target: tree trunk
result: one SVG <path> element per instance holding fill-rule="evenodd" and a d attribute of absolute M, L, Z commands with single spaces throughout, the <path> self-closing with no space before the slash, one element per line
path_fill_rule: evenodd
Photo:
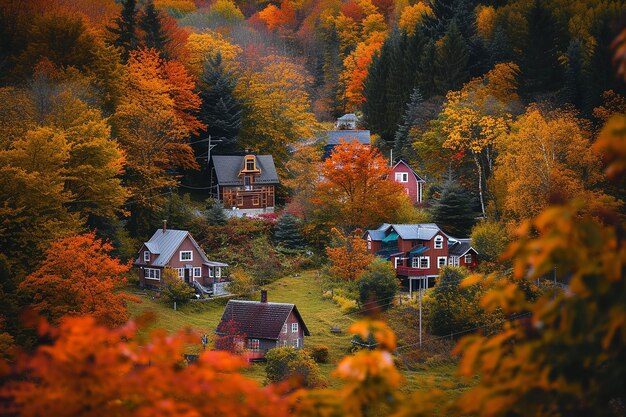
<path fill-rule="evenodd" d="M 477 168 L 478 174 L 478 181 L 479 195 L 481 206 L 481 207 L 483 218 L 486 218 L 484 199 L 483 192 L 483 183 L 482 179 L 483 179 L 482 167 L 478 158 L 476 154 L 472 153 L 473 158 Z"/>

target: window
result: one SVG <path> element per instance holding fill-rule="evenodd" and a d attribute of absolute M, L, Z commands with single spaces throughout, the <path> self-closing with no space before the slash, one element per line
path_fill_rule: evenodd
<path fill-rule="evenodd" d="M 237 197 L 237 201 L 236 205 L 239 206 L 243 206 L 244 204 L 244 200 L 243 195 L 238 195 Z"/>
<path fill-rule="evenodd" d="M 246 175 L 245 177 L 244 175 L 244 186 L 246 191 L 252 190 L 251 189 L 251 177 Z"/>
<path fill-rule="evenodd" d="M 288 328 L 287 324 L 284 324 L 282 329 L 282 333 L 286 333 L 288 332 Z"/>
<path fill-rule="evenodd" d="M 370 250 L 372 249 L 372 243 L 371 236 L 368 235 L 367 240 L 367 249 Z"/>
<path fill-rule="evenodd" d="M 160 280 L 160 269 L 146 268 L 144 270 L 144 278 L 149 279 Z"/>
<path fill-rule="evenodd" d="M 394 265 L 396 269 L 397 269 L 397 268 L 401 263 L 402 259 L 400 257 L 396 257 L 395 259 L 394 257 Z"/>
<path fill-rule="evenodd" d="M 412 267 L 415 268 L 419 268 L 420 258 L 418 257 L 413 257 L 412 260 Z"/>
<path fill-rule="evenodd" d="M 193 259 L 193 255 L 192 251 L 181 251 L 179 252 L 180 256 L 180 258 L 179 256 L 180 261 L 192 261 Z"/>
<path fill-rule="evenodd" d="M 292 323 L 291 326 L 291 332 L 293 333 L 297 333 L 298 331 L 298 323 Z"/>
<path fill-rule="evenodd" d="M 259 351 L 260 349 L 260 343 L 259 339 L 249 339 L 248 344 L 249 351 L 250 350 L 255 351 Z"/>
<path fill-rule="evenodd" d="M 395 173 L 395 181 L 400 182 L 408 182 L 408 173 Z"/>
<path fill-rule="evenodd" d="M 193 270 L 193 276 L 196 277 L 201 277 L 201 268 L 199 267 L 194 267 Z"/>
<path fill-rule="evenodd" d="M 247 171 L 254 171 L 256 170 L 255 157 L 253 156 L 246 156 L 245 161 L 246 172 Z"/>
<path fill-rule="evenodd" d="M 285 347 L 289 346 L 288 345 L 288 341 L 287 340 L 283 340 L 282 342 L 282 346 Z"/>
<path fill-rule="evenodd" d="M 419 268 L 422 269 L 429 269 L 430 267 L 430 258 L 428 257 L 420 257 L 419 260 Z"/>
<path fill-rule="evenodd" d="M 216 267 L 215 276 L 218 278 L 222 277 L 221 276 L 221 267 Z"/>
<path fill-rule="evenodd" d="M 434 242 L 434 249 L 443 249 L 443 237 L 439 235 L 440 236 L 435 237 Z"/>
<path fill-rule="evenodd" d="M 150 252 L 148 251 L 144 251 L 143 255 L 144 257 L 144 262 L 149 262 L 150 260 Z"/>
<path fill-rule="evenodd" d="M 292 342 L 294 348 L 298 348 L 300 347 L 299 340 L 300 339 L 296 339 L 292 341 Z"/>
<path fill-rule="evenodd" d="M 209 277 L 213 277 L 213 269 L 214 269 L 213 267 L 209 267 L 208 269 L 208 273 Z"/>
<path fill-rule="evenodd" d="M 459 258 L 458 256 L 454 256 L 453 258 L 452 256 L 449 264 L 450 266 L 454 266 L 458 267 L 459 265 Z"/>
<path fill-rule="evenodd" d="M 258 206 L 260 203 L 260 199 L 258 195 L 256 195 L 252 197 L 252 203 L 254 206 Z"/>
<path fill-rule="evenodd" d="M 472 255 L 470 254 L 466 254 L 464 257 L 464 261 L 467 265 L 468 264 L 472 263 Z"/>
<path fill-rule="evenodd" d="M 447 260 L 448 259 L 444 256 L 445 257 L 438 257 L 437 260 L 438 265 L 438 269 L 440 269 L 446 266 Z"/>

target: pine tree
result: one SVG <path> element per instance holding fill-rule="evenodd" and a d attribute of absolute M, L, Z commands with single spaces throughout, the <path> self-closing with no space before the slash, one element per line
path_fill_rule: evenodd
<path fill-rule="evenodd" d="M 409 138 L 409 131 L 416 121 L 418 117 L 418 111 L 420 106 L 423 102 L 423 98 L 420 92 L 416 87 L 411 95 L 409 103 L 407 103 L 405 112 L 402 118 L 402 122 L 395 134 L 394 153 L 393 151 L 394 160 L 402 159 L 408 161 L 413 153 L 412 145 Z"/>
<path fill-rule="evenodd" d="M 380 134 L 385 128 L 385 121 L 387 98 L 387 84 L 391 51 L 393 39 L 389 38 L 383 45 L 379 53 L 374 56 L 364 83 L 363 93 L 365 100 L 362 106 L 363 116 L 363 122 L 373 133 Z"/>
<path fill-rule="evenodd" d="M 232 152 L 238 149 L 238 135 L 241 125 L 241 116 L 242 110 L 241 105 L 234 95 L 235 81 L 232 75 L 224 68 L 221 55 L 218 53 L 215 58 L 207 57 L 200 83 L 200 96 L 202 103 L 199 114 L 200 120 L 208 126 L 207 133 L 214 139 L 222 140 L 219 146 L 220 151 Z"/>
<path fill-rule="evenodd" d="M 430 5 L 432 13 L 424 16 L 423 23 L 431 38 L 436 39 L 440 38 L 447 32 L 452 21 L 455 21 L 464 39 L 469 40 L 474 36 L 475 15 L 474 10 L 478 2 L 475 0 L 431 0 Z"/>
<path fill-rule="evenodd" d="M 469 62 L 469 49 L 459 30 L 455 21 L 453 19 L 445 35 L 437 44 L 437 48 L 435 60 L 435 80 L 437 92 L 441 94 L 445 94 L 449 91 L 459 89 L 469 78 L 468 64 Z"/>
<path fill-rule="evenodd" d="M 206 201 L 209 203 L 207 212 L 206 213 L 206 218 L 209 225 L 218 226 L 223 225 L 227 223 L 227 219 L 223 209 L 223 205 L 218 201 L 211 198 Z"/>
<path fill-rule="evenodd" d="M 567 51 L 564 74 L 564 85 L 559 94 L 561 102 L 572 104 L 578 108 L 582 108 L 584 97 L 584 89 L 587 84 L 583 66 L 584 65 L 583 48 L 581 41 L 577 39 L 573 39 L 570 43 L 569 47 Z"/>
<path fill-rule="evenodd" d="M 473 207 L 473 200 L 468 192 L 454 181 L 447 181 L 444 185 L 441 191 L 440 197 L 432 203 L 431 209 L 434 222 L 440 226 L 447 233 L 457 237 L 464 237 L 468 236 L 473 226 L 475 215 Z"/>
<path fill-rule="evenodd" d="M 115 19 L 114 22 L 115 26 L 111 27 L 107 27 L 107 30 L 115 36 L 109 43 L 123 50 L 122 51 L 122 58 L 124 62 L 128 60 L 129 52 L 137 48 L 139 42 L 137 32 L 137 7 L 136 0 L 122 0 L 122 10 L 120 16 Z"/>
<path fill-rule="evenodd" d="M 139 26 L 143 33 L 143 45 L 148 48 L 152 48 L 158 51 L 164 58 L 168 58 L 166 51 L 168 45 L 171 41 L 165 29 L 164 29 L 161 12 L 156 9 L 152 0 L 149 0 L 145 5 L 139 21 Z"/>
<path fill-rule="evenodd" d="M 290 249 L 299 249 L 303 247 L 303 242 L 300 231 L 301 227 L 299 220 L 294 216 L 289 213 L 286 213 L 280 217 L 276 225 L 274 235 L 274 241 L 284 247 Z"/>

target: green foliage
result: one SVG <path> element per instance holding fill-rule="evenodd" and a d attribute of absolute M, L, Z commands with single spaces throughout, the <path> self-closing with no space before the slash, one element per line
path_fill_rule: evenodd
<path fill-rule="evenodd" d="M 418 88 L 415 88 L 406 107 L 404 114 L 402 117 L 402 124 L 400 124 L 394 136 L 394 145 L 393 152 L 394 160 L 401 160 L 409 161 L 414 154 L 414 153 L 411 141 L 409 137 L 409 130 L 418 123 L 419 112 L 424 100 Z"/>
<path fill-rule="evenodd" d="M 472 228 L 471 237 L 472 246 L 477 250 L 481 261 L 492 262 L 496 262 L 503 253 L 510 239 L 509 234 L 503 224 L 499 222 L 486 220 L 478 223 Z"/>
<path fill-rule="evenodd" d="M 469 49 L 455 21 L 452 21 L 444 37 L 437 42 L 435 61 L 435 79 L 437 91 L 442 95 L 449 91 L 459 89 L 469 78 L 469 72 L 468 68 L 469 62 Z"/>
<path fill-rule="evenodd" d="M 317 363 L 328 363 L 329 359 L 329 351 L 327 346 L 323 345 L 317 345 L 309 349 L 309 354 L 313 360 Z"/>
<path fill-rule="evenodd" d="M 289 213 L 285 213 L 277 221 L 274 231 L 274 241 L 278 244 L 289 249 L 302 249 L 304 244 L 301 234 L 301 226 L 300 222 L 296 217 Z"/>
<path fill-rule="evenodd" d="M 160 11 L 156 9 L 152 0 L 148 0 L 144 7 L 143 12 L 140 16 L 138 24 L 139 27 L 143 32 L 142 42 L 144 47 L 157 50 L 165 58 L 169 58 L 166 52 L 167 46 L 171 43 L 171 39 L 168 36 L 167 32 L 164 28 L 161 13 Z"/>
<path fill-rule="evenodd" d="M 316 363 L 305 351 L 291 347 L 282 347 L 269 350 L 265 356 L 267 361 L 266 368 L 267 380 L 271 383 L 292 379 L 301 386 L 310 388 L 321 387 L 327 385 L 320 373 Z"/>
<path fill-rule="evenodd" d="M 112 36 L 111 44 L 121 49 L 122 51 L 122 57 L 125 62 L 128 58 L 129 52 L 137 48 L 139 42 L 137 30 L 138 20 L 137 15 L 138 13 L 136 0 L 122 0 L 122 10 L 119 17 L 114 20 L 114 26 L 106 27 Z"/>
<path fill-rule="evenodd" d="M 399 287 L 399 283 L 395 271 L 390 262 L 380 259 L 376 259 L 368 265 L 367 269 L 361 276 L 358 282 L 359 299 L 364 309 L 372 309 L 379 308 L 384 311 L 393 306 L 393 297 L 397 294 Z"/>
<path fill-rule="evenodd" d="M 453 181 L 447 181 L 444 185 L 439 198 L 433 201 L 431 209 L 434 223 L 438 224 L 445 232 L 456 237 L 464 237 L 468 235 L 474 222 L 475 214 L 473 208 L 473 202 L 471 197 L 466 190 Z"/>
<path fill-rule="evenodd" d="M 163 285 L 161 290 L 161 294 L 164 300 L 169 303 L 185 304 L 192 298 L 194 297 L 195 291 L 192 287 L 187 284 L 179 277 L 177 272 L 170 268 L 165 268 L 162 272 L 161 280 Z"/>
<path fill-rule="evenodd" d="M 206 218 L 208 225 L 213 226 L 224 226 L 227 222 L 227 218 L 224 212 L 223 206 L 217 199 L 210 198 L 206 200 L 208 208 L 206 212 Z"/>

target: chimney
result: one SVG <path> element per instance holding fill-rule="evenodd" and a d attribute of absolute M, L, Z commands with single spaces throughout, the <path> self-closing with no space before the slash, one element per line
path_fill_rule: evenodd
<path fill-rule="evenodd" d="M 162 231 L 164 234 L 167 230 L 167 220 L 163 220 L 162 223 L 163 221 Z"/>
<path fill-rule="evenodd" d="M 267 303 L 267 290 L 261 290 L 261 303 Z"/>

